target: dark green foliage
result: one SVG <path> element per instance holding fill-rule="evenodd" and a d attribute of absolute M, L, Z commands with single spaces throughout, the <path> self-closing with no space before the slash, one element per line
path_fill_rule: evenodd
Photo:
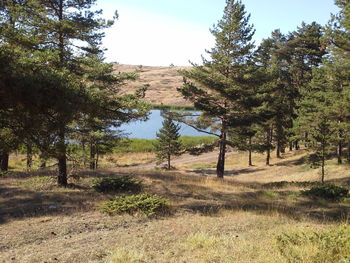
<path fill-rule="evenodd" d="M 287 260 L 287 262 L 294 263 L 304 262 L 323 263 L 331 263 L 350 262 L 350 225 L 344 225 L 325 232 L 304 232 L 289 234 L 284 234 L 277 236 L 277 244 L 280 252 Z"/>
<path fill-rule="evenodd" d="M 111 126 L 119 127 L 122 123 L 137 119 L 143 119 L 147 116 L 148 106 L 139 100 L 144 94 L 145 86 L 133 94 L 119 95 L 117 87 L 126 81 L 135 79 L 136 75 L 132 73 L 124 73 L 114 74 L 113 65 L 103 61 L 103 48 L 101 47 L 104 30 L 113 24 L 113 20 L 106 20 L 101 17 L 102 11 L 92 10 L 96 0 L 82 1 L 73 0 L 41 1 L 27 1 L 5 1 L 0 6 L 0 58 L 2 65 L 0 72 L 0 127 L 5 127 L 11 129 L 13 134 L 23 143 L 37 146 L 45 158 L 56 158 L 58 162 L 58 185 L 67 186 L 67 154 L 67 142 L 72 140 L 81 142 L 83 148 L 89 147 L 91 166 L 96 169 L 99 154 L 104 154 L 111 149 L 110 144 L 111 140 L 115 140 L 118 134 L 110 130 Z"/>
<path fill-rule="evenodd" d="M 339 186 L 332 184 L 324 184 L 322 185 L 314 186 L 309 190 L 302 192 L 306 195 L 312 198 L 321 198 L 332 201 L 339 201 L 346 197 L 347 197 L 349 191 L 347 188 Z"/>
<path fill-rule="evenodd" d="M 162 121 L 163 126 L 156 135 L 157 136 L 157 140 L 155 144 L 155 148 L 157 157 L 159 161 L 167 160 L 167 169 L 171 169 L 171 156 L 176 156 L 181 155 L 182 151 L 182 146 L 179 140 L 180 136 L 179 131 L 181 127 L 173 122 L 169 117 L 166 117 L 163 122 Z"/>
<path fill-rule="evenodd" d="M 252 108 L 260 106 L 255 96 L 256 92 L 254 82 L 254 77 L 255 71 L 253 66 L 252 57 L 254 46 L 252 39 L 254 32 L 254 28 L 249 23 L 250 16 L 246 14 L 245 7 L 240 0 L 227 0 L 223 16 L 211 30 L 216 42 L 215 47 L 208 51 L 211 60 L 203 59 L 203 65 L 196 65 L 190 70 L 184 70 L 180 72 L 184 78 L 184 86 L 178 89 L 184 97 L 193 103 L 196 108 L 202 112 L 201 116 L 190 116 L 182 117 L 181 120 L 197 130 L 203 131 L 218 137 L 219 149 L 217 168 L 217 177 L 224 178 L 225 162 L 225 155 L 228 142 L 228 138 L 227 134 L 231 128 L 236 127 L 249 126 L 256 116 L 252 112 Z"/>
<path fill-rule="evenodd" d="M 122 176 L 118 177 L 111 177 L 99 178 L 93 181 L 93 187 L 97 192 L 101 192 L 105 193 L 110 192 L 137 192 L 141 191 L 142 187 L 142 183 L 138 180 L 132 177 L 128 176 Z"/>
<path fill-rule="evenodd" d="M 111 215 L 126 213 L 134 215 L 137 214 L 142 214 L 151 217 L 159 215 L 163 215 L 169 212 L 169 208 L 170 208 L 168 200 L 162 197 L 156 195 L 146 194 L 138 194 L 140 195 L 123 196 L 119 196 L 109 201 L 104 202 L 100 207 L 100 210 Z"/>
<path fill-rule="evenodd" d="M 169 110 L 186 111 L 194 111 L 196 110 L 195 107 L 191 106 L 172 105 L 155 104 L 152 104 L 152 109 L 157 110 Z"/>

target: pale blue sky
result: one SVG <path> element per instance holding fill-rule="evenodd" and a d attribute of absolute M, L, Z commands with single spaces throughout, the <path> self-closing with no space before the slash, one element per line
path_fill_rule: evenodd
<path fill-rule="evenodd" d="M 189 65 L 188 61 L 200 62 L 201 54 L 205 54 L 205 49 L 209 49 L 213 46 L 214 42 L 209 30 L 222 16 L 226 0 L 98 0 L 98 8 L 104 9 L 104 17 L 113 17 L 113 12 L 117 9 L 120 16 L 118 20 L 112 28 L 107 30 L 104 45 L 108 50 L 106 54 L 107 61 L 114 61 L 124 64 L 167 66 L 172 63 L 176 65 Z M 241 0 L 246 7 L 246 11 L 251 14 L 251 22 L 257 31 L 254 38 L 257 44 L 263 38 L 267 38 L 274 29 L 280 29 L 284 34 L 294 30 L 304 21 L 308 23 L 315 21 L 322 25 L 326 24 L 330 17 L 330 13 L 336 13 L 338 9 L 334 4 L 334 0 Z"/>

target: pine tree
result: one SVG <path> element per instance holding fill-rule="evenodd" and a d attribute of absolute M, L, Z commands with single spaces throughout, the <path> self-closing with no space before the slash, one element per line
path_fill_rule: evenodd
<path fill-rule="evenodd" d="M 217 164 L 217 178 L 224 178 L 225 156 L 227 145 L 230 143 L 227 137 L 228 130 L 236 127 L 249 126 L 254 119 L 251 113 L 252 107 L 258 106 L 258 102 L 254 97 L 256 93 L 255 86 L 252 80 L 254 73 L 252 59 L 252 54 L 254 46 L 252 39 L 254 32 L 253 28 L 249 23 L 249 15 L 246 15 L 245 8 L 241 1 L 231 0 L 227 0 L 223 17 L 211 31 L 215 38 L 216 42 L 215 47 L 211 49 L 208 53 L 211 59 L 207 60 L 203 58 L 203 65 L 194 65 L 194 69 L 180 72 L 184 77 L 184 86 L 179 90 L 185 98 L 193 102 L 195 107 L 202 112 L 202 116 L 198 120 L 192 122 L 192 126 L 197 129 L 209 133 L 204 128 L 211 128 L 210 134 L 218 137 L 219 152 Z"/>
<path fill-rule="evenodd" d="M 340 9 L 340 12 L 332 17 L 325 29 L 326 33 L 324 38 L 326 47 L 330 54 L 325 63 L 326 73 L 328 76 L 328 83 L 336 92 L 337 96 L 334 101 L 334 112 L 336 113 L 337 131 L 337 148 L 338 164 L 342 163 L 343 145 L 348 141 L 348 159 L 350 162 L 350 112 L 348 108 L 348 100 L 350 89 L 350 75 L 349 77 L 350 66 L 350 5 L 349 1 L 337 0 L 336 3 Z"/>
<path fill-rule="evenodd" d="M 302 93 L 303 99 L 299 102 L 298 117 L 295 123 L 296 125 L 295 130 L 301 134 L 307 133 L 308 135 L 305 143 L 307 147 L 315 152 L 311 159 L 312 165 L 321 167 L 321 182 L 324 183 L 325 173 L 325 162 L 329 155 L 333 149 L 333 144 L 336 139 L 336 126 L 334 107 L 334 100 L 337 96 L 337 92 L 334 92 L 332 88 L 329 84 L 325 66 L 314 70 L 314 77 L 308 89 L 304 89 Z"/>
<path fill-rule="evenodd" d="M 159 161 L 167 160 L 167 169 L 171 169 L 171 156 L 177 156 L 181 155 L 182 150 L 182 146 L 179 140 L 180 136 L 179 131 L 181 127 L 173 122 L 169 117 L 166 117 L 162 123 L 162 127 L 156 135 L 157 141 L 155 144 L 156 154 Z"/>
<path fill-rule="evenodd" d="M 72 134 L 77 130 L 82 119 L 99 119 L 107 125 L 119 126 L 120 123 L 143 118 L 147 115 L 147 106 L 138 100 L 142 91 L 138 91 L 131 95 L 119 96 L 117 88 L 127 80 L 135 79 L 135 74 L 113 74 L 113 65 L 104 63 L 102 50 L 100 44 L 104 34 L 102 30 L 112 25 L 113 21 L 107 21 L 100 18 L 101 11 L 92 11 L 94 0 L 83 1 L 71 0 L 28 1 L 6 1 L 5 5 L 0 6 L 1 15 L 0 20 L 1 40 L 0 49 L 15 62 L 0 73 L 8 77 L 0 81 L 0 94 L 6 94 L 5 98 L 0 98 L 7 107 L 0 108 L 0 121 L 5 120 L 6 127 L 16 130 L 16 135 L 23 135 L 38 146 L 45 156 L 57 158 L 59 167 L 58 178 L 58 185 L 67 186 L 67 145 Z M 11 55 L 9 46 L 18 44 Z M 14 112 L 21 112 L 21 115 L 8 115 Z"/>

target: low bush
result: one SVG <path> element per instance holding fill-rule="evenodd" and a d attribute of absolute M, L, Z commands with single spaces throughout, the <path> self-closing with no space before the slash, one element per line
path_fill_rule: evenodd
<path fill-rule="evenodd" d="M 142 188 L 142 183 L 138 180 L 129 176 L 122 176 L 120 177 L 108 177 L 95 179 L 93 182 L 93 188 L 98 192 L 129 192 L 137 192 L 141 190 Z"/>
<path fill-rule="evenodd" d="M 321 198 L 333 201 L 339 201 L 346 197 L 347 196 L 349 191 L 347 188 L 339 186 L 332 184 L 324 184 L 322 185 L 315 186 L 310 189 L 311 190 L 304 191 L 302 192 L 306 195 L 313 198 Z"/>
<path fill-rule="evenodd" d="M 126 213 L 134 215 L 137 214 L 142 214 L 150 217 L 158 215 L 162 215 L 166 214 L 169 210 L 169 203 L 167 199 L 160 197 L 156 195 L 146 194 L 137 194 L 139 195 L 122 196 L 118 196 L 111 200 L 104 202 L 99 208 L 101 211 L 111 215 Z"/>
<path fill-rule="evenodd" d="M 326 232 L 305 232 L 279 235 L 277 238 L 277 245 L 280 252 L 287 260 L 287 262 L 295 263 L 299 262 L 312 263 L 329 263 L 350 262 L 350 225 L 344 225 Z"/>

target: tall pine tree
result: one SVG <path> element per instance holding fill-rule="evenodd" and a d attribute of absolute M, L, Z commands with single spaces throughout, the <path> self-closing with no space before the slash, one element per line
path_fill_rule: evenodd
<path fill-rule="evenodd" d="M 218 178 L 224 178 L 225 157 L 226 149 L 229 142 L 227 135 L 230 128 L 239 127 L 246 125 L 249 126 L 252 120 L 251 109 L 257 102 L 253 98 L 255 94 L 254 87 L 251 80 L 253 75 L 252 56 L 254 46 L 252 39 L 254 32 L 253 28 L 249 23 L 249 15 L 246 14 L 245 8 L 241 1 L 231 0 L 227 0 L 223 17 L 211 31 L 215 38 L 216 42 L 215 47 L 208 51 L 209 60 L 203 58 L 203 65 L 194 65 L 194 69 L 181 72 L 185 79 L 184 86 L 179 90 L 185 98 L 193 102 L 195 107 L 203 113 L 199 120 L 207 120 L 204 122 L 196 122 L 194 126 L 198 129 L 203 130 L 207 126 L 211 126 L 211 131 L 210 133 L 218 137 L 219 152 L 216 171 Z"/>

